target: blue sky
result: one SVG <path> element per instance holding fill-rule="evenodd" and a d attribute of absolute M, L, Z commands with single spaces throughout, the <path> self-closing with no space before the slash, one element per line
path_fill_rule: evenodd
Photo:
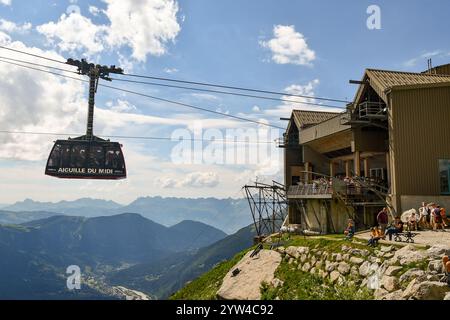
<path fill-rule="evenodd" d="M 36 1 L 0 0 L 0 42 L 4 45 L 63 59 L 85 57 L 103 64 L 121 64 L 128 72 L 318 96 L 352 100 L 356 87 L 347 80 L 360 78 L 365 68 L 419 71 L 426 69 L 427 58 L 432 58 L 434 65 L 450 63 L 450 46 L 448 39 L 450 2 L 446 1 L 289 1 L 249 0 L 245 1 L 169 0 Z M 123 140 L 129 171 L 129 179 L 118 183 L 90 181 L 63 181 L 45 177 L 42 172 L 53 137 L 28 137 L 4 135 L 0 137 L 0 167 L 6 169 L 0 187 L 9 191 L 0 194 L 0 204 L 28 198 L 53 201 L 88 196 L 128 202 L 139 196 L 152 195 L 197 197 L 204 196 L 228 197 L 238 196 L 241 185 L 255 179 L 281 179 L 281 156 L 274 144 L 268 154 L 254 163 L 176 164 L 171 156 L 176 143 Z M 48 76 L 44 80 L 37 72 L 4 67 L 0 89 L 2 95 L 0 119 L 0 129 L 79 133 L 84 130 L 86 88 L 81 84 Z M 154 136 L 170 136 L 178 129 L 191 131 L 196 124 L 225 133 L 226 128 L 259 129 L 255 125 L 202 113 L 172 105 L 101 88 L 98 94 L 95 132 L 99 134 Z M 284 126 L 279 120 L 294 108 L 336 111 L 328 108 L 307 106 L 300 103 L 318 101 L 301 99 L 294 105 L 286 103 L 154 87 L 115 82 L 116 86 L 274 124 Z M 369 16 L 366 11 L 369 5 L 378 5 L 381 11 L 381 30 L 369 30 L 365 24 Z M 47 97 L 38 101 L 28 92 Z M 273 130 L 266 138 L 282 134 Z M 30 60 L 25 56 L 13 55 L 17 59 Z M 256 152 L 256 146 L 250 146 L 248 152 Z M 1 50 L 0 57 L 10 54 Z M 7 84 L 14 83 L 14 91 Z"/>

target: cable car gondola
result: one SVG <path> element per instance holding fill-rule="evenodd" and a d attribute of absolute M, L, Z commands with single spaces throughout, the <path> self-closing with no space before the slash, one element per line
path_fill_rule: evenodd
<path fill-rule="evenodd" d="M 109 67 L 89 64 L 84 60 L 80 61 L 76 61 L 69 59 L 67 63 L 78 67 L 79 74 L 88 74 L 90 78 L 89 103 L 87 126 L 86 135 L 72 139 L 62 140 L 55 141 L 46 165 L 45 174 L 54 177 L 69 179 L 111 179 L 113 180 L 126 178 L 126 166 L 120 143 L 102 139 L 93 135 L 93 120 L 95 95 L 97 88 L 99 78 L 110 80 L 108 76 L 110 72 L 117 73 L 123 72 L 120 68 L 116 69 L 115 66 Z"/>

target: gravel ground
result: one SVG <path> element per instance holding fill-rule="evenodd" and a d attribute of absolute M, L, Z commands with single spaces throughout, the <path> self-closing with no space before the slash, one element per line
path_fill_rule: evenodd
<path fill-rule="evenodd" d="M 429 245 L 431 246 L 437 244 L 450 244 L 450 230 L 446 229 L 445 231 L 412 231 L 417 234 L 414 238 L 414 244 L 425 245 Z M 370 239 L 370 232 L 365 232 L 356 235 L 356 237 L 362 239 L 366 239 L 366 240 Z M 387 243 L 391 243 L 407 245 L 407 242 L 401 242 L 389 241 L 387 237 L 386 240 L 379 242 L 384 244 Z"/>

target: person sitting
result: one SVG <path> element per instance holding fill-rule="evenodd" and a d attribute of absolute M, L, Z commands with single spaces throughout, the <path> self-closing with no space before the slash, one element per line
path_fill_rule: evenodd
<path fill-rule="evenodd" d="M 412 213 L 408 220 L 408 230 L 413 231 L 417 231 L 418 227 L 418 220 L 415 212 L 413 213 Z"/>
<path fill-rule="evenodd" d="M 371 228 L 371 237 L 368 241 L 368 246 L 376 247 L 378 245 L 378 241 L 382 238 L 382 234 L 380 229 L 376 226 Z"/>
<path fill-rule="evenodd" d="M 402 233 L 403 231 L 403 225 L 404 225 L 399 216 L 397 216 L 392 224 L 386 231 L 385 237 L 386 235 L 389 237 L 389 241 L 392 241 L 392 235 L 395 234 Z"/>
<path fill-rule="evenodd" d="M 444 256 L 442 260 L 443 262 L 443 269 L 447 282 L 448 286 L 450 286 L 450 265 L 449 256 Z"/>
<path fill-rule="evenodd" d="M 349 218 L 347 227 L 344 231 L 345 236 L 346 235 L 345 239 L 347 240 L 351 240 L 352 239 L 354 235 L 356 230 L 355 229 L 355 225 L 353 220 Z"/>
<path fill-rule="evenodd" d="M 447 217 L 446 213 L 446 209 L 442 207 L 441 206 L 440 212 L 444 228 L 445 228 L 450 226 L 450 223 Z"/>

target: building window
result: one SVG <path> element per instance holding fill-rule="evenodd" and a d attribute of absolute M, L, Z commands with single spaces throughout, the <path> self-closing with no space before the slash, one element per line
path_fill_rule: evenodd
<path fill-rule="evenodd" d="M 439 160 L 439 164 L 440 184 L 440 188 L 441 194 L 450 195 L 450 160 Z"/>

